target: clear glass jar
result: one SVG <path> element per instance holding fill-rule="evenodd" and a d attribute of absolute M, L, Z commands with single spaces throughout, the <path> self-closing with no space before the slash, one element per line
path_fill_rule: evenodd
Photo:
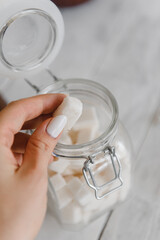
<path fill-rule="evenodd" d="M 65 93 L 78 98 L 83 102 L 83 106 L 93 106 L 96 110 L 100 127 L 99 136 L 92 141 L 77 145 L 67 145 L 58 143 L 54 151 L 55 159 L 58 164 L 58 170 L 50 165 L 49 172 L 49 191 L 50 199 L 49 203 L 50 207 L 56 214 L 59 221 L 65 228 L 74 230 L 82 228 L 91 221 L 95 219 L 115 207 L 116 203 L 123 201 L 126 197 L 130 188 L 130 181 L 131 159 L 132 151 L 130 141 L 127 133 L 125 129 L 118 119 L 118 106 L 116 101 L 112 94 L 103 86 L 90 80 L 74 79 L 60 81 L 45 88 L 39 93 Z M 53 178 L 55 182 L 51 181 Z"/>
<path fill-rule="evenodd" d="M 57 92 L 69 94 L 78 98 L 83 102 L 84 106 L 95 107 L 100 128 L 99 133 L 94 140 L 77 145 L 66 145 L 58 143 L 54 151 L 56 163 L 60 165 L 53 172 L 53 163 L 49 174 L 49 190 L 51 197 L 51 209 L 54 209 L 60 222 L 66 227 L 74 230 L 82 227 L 105 212 L 108 211 L 125 198 L 130 187 L 131 145 L 127 133 L 125 129 L 118 119 L 118 107 L 116 101 L 110 92 L 103 86 L 88 80 L 76 79 L 58 81 L 42 90 L 40 93 L 51 93 Z M 61 15 L 56 7 L 51 1 L 41 0 L 9 0 L 11 1 L 1 0 L 0 17 L 0 72 L 8 76 L 14 76 L 23 80 L 31 77 L 47 68 L 50 63 L 54 60 L 62 44 L 64 31 L 63 22 Z M 59 177 L 56 182 L 56 184 L 52 181 L 55 176 Z M 56 175 L 58 170 L 60 175 Z"/>

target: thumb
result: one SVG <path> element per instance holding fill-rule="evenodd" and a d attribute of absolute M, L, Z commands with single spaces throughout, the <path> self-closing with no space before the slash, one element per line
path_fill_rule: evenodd
<path fill-rule="evenodd" d="M 63 115 L 61 115 L 54 118 L 52 118 L 48 119 L 41 124 L 35 131 L 30 138 L 27 145 L 25 155 L 24 153 L 24 158 L 22 166 L 23 170 L 31 170 L 31 169 L 35 170 L 39 169 L 43 169 L 46 171 L 49 162 L 53 151 L 60 137 L 62 131 L 67 121 L 67 117 Z"/>

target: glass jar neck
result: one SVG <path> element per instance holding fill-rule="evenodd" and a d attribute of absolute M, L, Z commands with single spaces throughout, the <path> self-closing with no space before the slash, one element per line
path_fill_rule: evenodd
<path fill-rule="evenodd" d="M 54 151 L 57 155 L 72 156 L 87 156 L 98 151 L 100 151 L 110 144 L 115 135 L 117 131 L 118 119 L 118 106 L 116 101 L 114 97 L 110 92 L 110 91 L 103 86 L 99 84 L 89 80 L 83 79 L 69 79 L 67 80 L 63 80 L 49 86 L 41 91 L 40 94 L 57 92 L 64 93 L 80 98 L 83 103 L 85 96 L 87 99 L 87 103 L 94 100 L 97 101 L 97 108 L 100 108 L 100 105 L 104 105 L 104 109 L 108 107 L 110 110 L 110 121 L 108 125 L 103 130 L 100 136 L 95 139 L 95 140 L 87 142 L 82 144 L 72 145 L 66 145 L 58 143 Z"/>

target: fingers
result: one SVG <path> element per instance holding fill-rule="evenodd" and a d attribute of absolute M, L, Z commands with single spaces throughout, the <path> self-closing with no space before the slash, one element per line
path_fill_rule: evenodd
<path fill-rule="evenodd" d="M 24 153 L 29 139 L 30 137 L 31 136 L 25 133 L 20 132 L 16 134 L 14 138 L 14 142 L 12 146 L 12 151 L 16 153 Z"/>
<path fill-rule="evenodd" d="M 13 153 L 14 156 L 16 161 L 15 166 L 16 164 L 16 169 L 22 165 L 23 159 L 23 154 L 19 153 Z"/>
<path fill-rule="evenodd" d="M 60 94 L 43 94 L 45 95 L 41 95 L 25 99 L 22 99 L 11 103 L 5 108 L 0 112 L 0 136 L 1 134 L 0 143 L 3 145 L 10 147 L 12 146 L 14 138 L 14 134 L 18 133 L 19 131 L 22 127 L 25 121 L 28 121 L 37 117 L 42 114 L 48 114 L 52 112 L 60 105 L 63 100 L 65 96 L 66 95 Z"/>
<path fill-rule="evenodd" d="M 52 113 L 48 114 L 43 115 L 45 114 L 38 116 L 38 117 L 28 121 L 26 121 L 22 127 L 23 130 L 30 129 L 34 129 L 36 128 L 43 122 L 47 119 L 51 118 L 52 117 Z"/>
<path fill-rule="evenodd" d="M 24 155 L 23 163 L 19 171 L 25 173 L 29 172 L 33 173 L 35 169 L 38 174 L 39 171 L 44 173 L 47 174 L 48 163 L 51 161 L 52 157 L 52 153 L 57 143 L 63 129 L 67 121 L 66 117 L 64 116 L 58 116 L 58 117 L 50 119 L 47 120 L 40 125 L 35 131 L 30 138 L 27 145 L 25 154 Z"/>

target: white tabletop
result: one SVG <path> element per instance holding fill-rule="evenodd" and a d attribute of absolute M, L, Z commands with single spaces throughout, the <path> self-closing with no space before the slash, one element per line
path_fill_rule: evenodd
<path fill-rule="evenodd" d="M 133 177 L 132 190 L 128 199 L 124 203 L 114 210 L 108 221 L 101 237 L 99 237 L 107 218 L 105 215 L 91 224 L 80 232 L 68 232 L 63 230 L 56 221 L 48 209 L 43 225 L 36 240 L 50 240 L 54 239 L 59 240 L 96 240 L 101 239 L 120 240 L 137 239 L 154 240 L 160 238 L 160 175 L 159 171 L 160 167 L 160 150 L 159 146 L 160 138 L 160 31 L 160 4 L 159 0 L 92 0 L 89 2 L 72 8 L 60 9 L 64 18 L 66 32 L 63 46 L 59 55 L 50 68 L 55 75 L 61 78 L 85 78 L 94 80 L 102 84 L 112 91 L 118 102 L 120 111 L 120 117 L 127 129 L 131 137 L 135 153 L 132 165 L 133 167 Z M 8 86 L 1 76 L 1 92 L 8 101 L 32 95 L 36 93 L 22 80 L 9 81 Z"/>

